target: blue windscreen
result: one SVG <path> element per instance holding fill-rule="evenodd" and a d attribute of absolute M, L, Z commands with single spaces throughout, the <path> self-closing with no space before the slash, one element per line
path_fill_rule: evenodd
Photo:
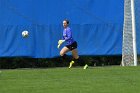
<path fill-rule="evenodd" d="M 71 28 L 74 40 L 76 40 L 78 44 L 78 49 L 79 55 L 122 55 L 122 37 L 123 29 L 124 7 L 124 0 L 0 0 L 0 57 L 7 57 L 22 56 L 36 58 L 50 58 L 54 57 L 59 56 L 59 51 L 65 44 L 62 45 L 60 49 L 57 49 L 57 41 L 62 38 L 62 33 L 63 29 L 62 22 L 65 19 L 69 19 L 70 23 L 69 27 Z M 29 31 L 29 38 L 23 38 L 21 34 L 25 30 Z"/>

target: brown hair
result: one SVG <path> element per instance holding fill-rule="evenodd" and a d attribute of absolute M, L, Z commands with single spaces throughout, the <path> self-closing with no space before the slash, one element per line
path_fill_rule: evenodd
<path fill-rule="evenodd" d="M 67 22 L 67 24 L 69 24 L 69 20 L 67 19 L 62 20 Z"/>

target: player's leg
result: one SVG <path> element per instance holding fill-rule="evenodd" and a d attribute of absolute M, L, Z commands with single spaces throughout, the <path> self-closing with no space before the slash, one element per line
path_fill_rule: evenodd
<path fill-rule="evenodd" d="M 72 51 L 71 49 L 72 54 L 72 58 L 73 57 L 70 63 L 69 67 L 70 69 L 75 62 L 75 60 L 79 59 L 79 58 L 78 54 L 77 49 L 73 49 Z"/>
<path fill-rule="evenodd" d="M 72 50 L 73 60 L 78 62 L 82 62 L 83 64 L 83 60 L 79 58 L 78 52 L 77 49 L 73 49 L 75 50 Z M 86 63 L 83 69 L 87 69 L 88 67 L 88 65 Z"/>
<path fill-rule="evenodd" d="M 77 42 L 76 41 L 74 42 L 70 45 L 67 46 L 67 48 L 69 48 L 71 52 L 75 50 L 77 47 Z M 77 51 L 74 52 L 76 53 L 71 55 L 73 56 L 74 54 L 74 56 L 71 61 L 69 67 L 70 69 L 74 63 L 74 59 L 73 61 L 74 57 L 78 59 L 78 55 L 76 56 Z"/>
<path fill-rule="evenodd" d="M 60 56 L 64 59 L 66 58 L 66 53 L 70 51 L 67 47 L 63 47 L 60 52 Z"/>
<path fill-rule="evenodd" d="M 79 57 L 77 49 L 73 49 L 72 51 L 72 55 L 74 59 L 78 59 Z"/>

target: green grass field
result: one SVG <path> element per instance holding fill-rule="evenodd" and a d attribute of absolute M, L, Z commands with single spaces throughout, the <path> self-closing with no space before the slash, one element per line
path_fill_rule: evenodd
<path fill-rule="evenodd" d="M 7 70 L 3 70 L 0 74 L 0 93 L 140 93 L 140 67 L 120 67 L 118 66 L 114 67 L 110 66 L 111 67 L 93 67 L 86 70 L 84 70 L 81 68 L 74 68 L 70 69 L 66 68 L 58 68 L 40 69 L 25 69 Z"/>

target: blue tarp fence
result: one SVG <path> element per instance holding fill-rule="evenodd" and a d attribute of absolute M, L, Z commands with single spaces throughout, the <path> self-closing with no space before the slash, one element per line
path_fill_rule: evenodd
<path fill-rule="evenodd" d="M 78 49 L 79 55 L 122 55 L 122 38 L 123 30 L 124 8 L 124 0 L 0 0 L 0 57 L 11 57 L 20 56 L 36 58 L 50 58 L 54 57 L 59 56 L 60 49 L 57 49 L 57 41 L 62 38 L 62 33 L 63 29 L 62 24 L 63 19 L 69 19 L 74 39 L 78 42 Z M 23 38 L 21 34 L 24 30 L 29 31 L 29 38 Z M 63 44 L 61 48 L 65 45 Z"/>

